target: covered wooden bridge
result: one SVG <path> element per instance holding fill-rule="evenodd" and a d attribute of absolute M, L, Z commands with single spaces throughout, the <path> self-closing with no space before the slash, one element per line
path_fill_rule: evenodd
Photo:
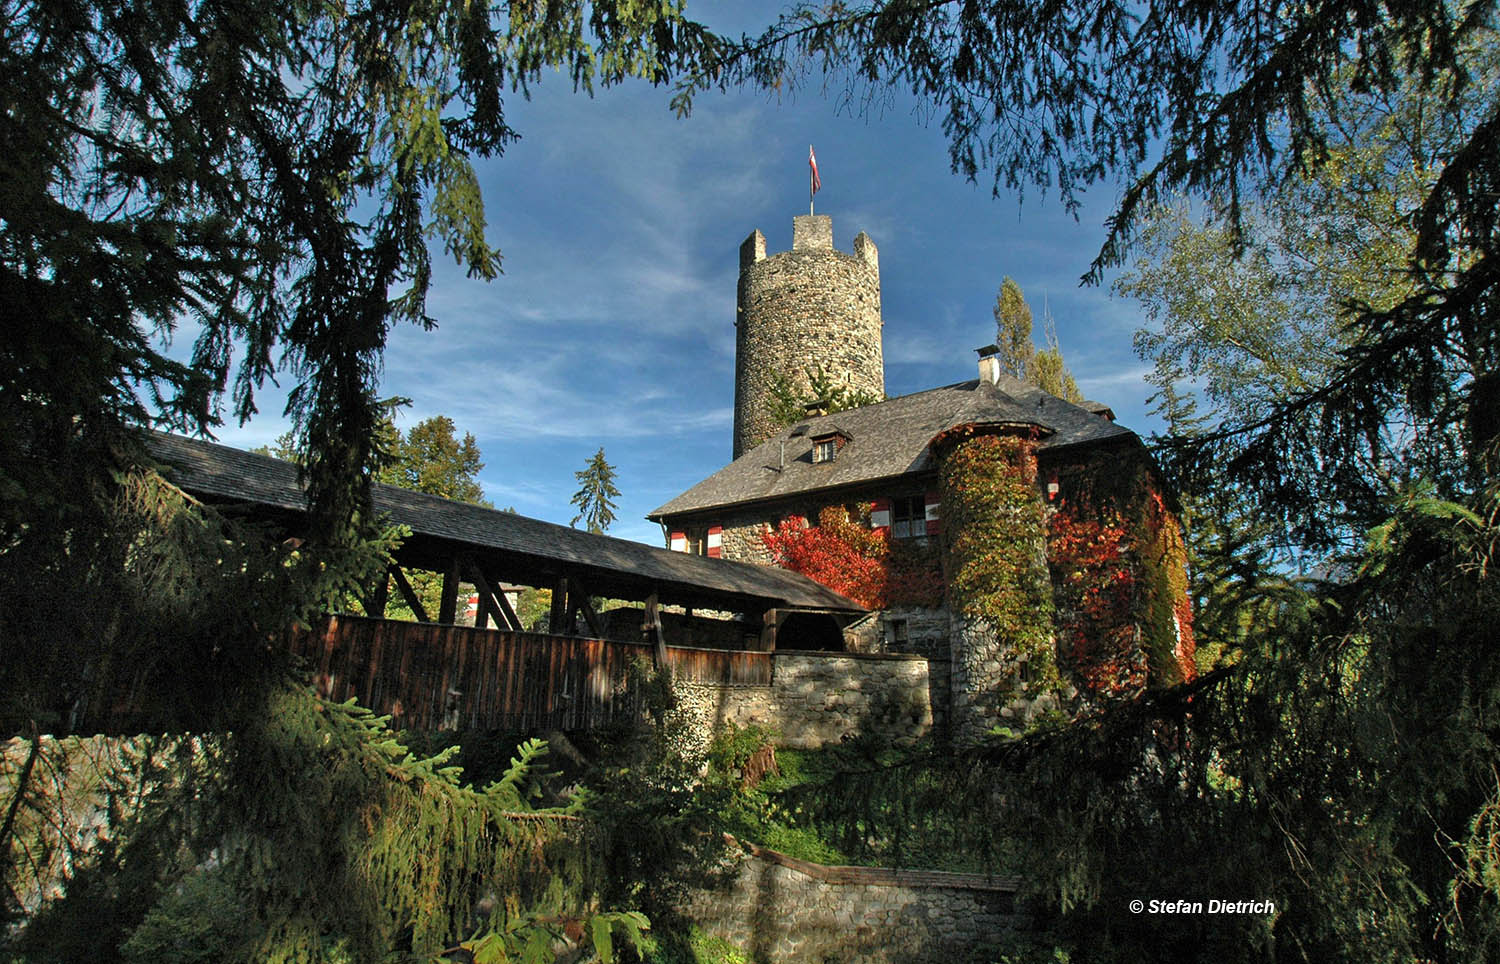
<path fill-rule="evenodd" d="M 327 695 L 340 699 L 353 696 L 410 729 L 582 728 L 635 710 L 627 684 L 629 663 L 639 657 L 670 666 L 679 678 L 728 683 L 769 683 L 779 628 L 796 614 L 800 648 L 841 648 L 843 627 L 866 612 L 852 601 L 805 577 L 785 570 L 675 552 L 377 483 L 373 503 L 391 521 L 411 529 L 386 577 L 361 596 L 365 616 L 332 616 L 313 631 L 296 635 L 291 644 L 307 658 Z M 295 464 L 179 435 L 154 434 L 149 444 L 174 484 L 207 503 L 279 524 L 292 537 L 300 531 L 306 507 Z M 731 613 L 738 649 L 674 646 L 662 606 Z M 551 589 L 552 605 L 545 633 L 527 632 L 502 591 L 504 584 Z M 413 568 L 442 574 L 439 612 L 427 613 L 405 573 Z M 590 604 L 595 596 L 643 603 L 626 631 L 606 632 L 622 620 L 605 620 Z M 472 584 L 480 600 L 475 627 L 456 626 L 461 582 Z M 418 622 L 383 619 L 390 589 L 402 594 Z"/>

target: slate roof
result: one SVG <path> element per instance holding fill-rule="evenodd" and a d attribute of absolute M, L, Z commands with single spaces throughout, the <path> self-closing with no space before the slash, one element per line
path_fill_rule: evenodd
<path fill-rule="evenodd" d="M 891 399 L 880 403 L 804 420 L 766 441 L 648 515 L 653 520 L 715 508 L 796 496 L 817 490 L 841 488 L 935 470 L 928 444 L 946 430 L 966 425 L 1033 427 L 1040 432 L 1038 452 L 1135 437 L 1133 432 L 1086 408 L 1066 401 L 1003 373 L 997 385 L 977 379 Z M 832 462 L 812 462 L 812 438 L 836 431 L 849 437 Z"/>
<path fill-rule="evenodd" d="M 470 550 L 498 568 L 498 579 L 522 581 L 539 572 L 574 571 L 588 576 L 590 591 L 640 600 L 655 589 L 662 601 L 737 610 L 745 603 L 863 612 L 861 606 L 804 576 L 785 570 L 676 552 L 386 485 L 373 485 L 375 508 L 412 530 L 413 537 Z M 301 513 L 306 507 L 297 467 L 292 463 L 209 442 L 153 432 L 146 441 L 154 457 L 169 466 L 168 478 L 186 491 L 207 501 L 245 502 L 287 513 Z"/>

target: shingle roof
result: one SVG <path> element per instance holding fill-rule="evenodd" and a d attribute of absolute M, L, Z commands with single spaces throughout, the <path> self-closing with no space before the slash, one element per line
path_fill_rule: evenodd
<path fill-rule="evenodd" d="M 934 469 L 928 444 L 944 431 L 967 424 L 1032 426 L 1041 432 L 1038 451 L 1133 437 L 1133 432 L 1107 419 L 1003 373 L 997 385 L 977 379 L 891 399 L 880 403 L 805 420 L 783 431 L 649 514 L 653 521 L 679 514 L 860 484 Z M 837 430 L 849 438 L 832 462 L 812 462 L 812 438 Z"/>
<path fill-rule="evenodd" d="M 631 541 L 589 533 L 508 512 L 494 510 L 382 484 L 373 485 L 373 504 L 394 522 L 408 526 L 414 535 L 459 544 L 499 561 L 507 571 L 498 574 L 501 579 L 525 579 L 519 570 L 528 564 L 544 568 L 564 567 L 590 574 L 598 592 L 612 595 L 635 589 L 640 599 L 655 588 L 663 601 L 705 606 L 717 601 L 724 609 L 736 609 L 729 602 L 755 600 L 763 604 L 854 611 L 862 611 L 859 605 L 796 572 L 675 552 Z M 154 457 L 170 466 L 169 477 L 186 492 L 214 501 L 246 502 L 283 511 L 302 512 L 306 507 L 297 467 L 291 463 L 217 444 L 173 435 L 153 434 L 146 440 Z"/>

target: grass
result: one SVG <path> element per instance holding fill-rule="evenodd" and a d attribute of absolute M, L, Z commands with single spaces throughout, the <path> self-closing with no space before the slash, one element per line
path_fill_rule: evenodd
<path fill-rule="evenodd" d="M 648 937 L 642 964 L 750 964 L 750 957 L 741 949 L 726 941 L 706 933 L 696 925 L 691 925 L 686 932 Z"/>

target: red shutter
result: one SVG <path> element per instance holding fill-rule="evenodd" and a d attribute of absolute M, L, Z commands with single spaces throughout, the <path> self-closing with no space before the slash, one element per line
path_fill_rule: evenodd
<path fill-rule="evenodd" d="M 673 551 L 686 552 L 686 539 L 685 532 L 681 531 L 674 531 L 670 533 L 669 548 Z"/>
<path fill-rule="evenodd" d="M 872 529 L 876 531 L 884 531 L 889 532 L 891 517 L 892 501 L 888 498 L 877 498 L 872 501 L 871 516 Z"/>
<path fill-rule="evenodd" d="M 924 501 L 925 507 L 925 531 L 928 536 L 933 536 L 939 534 L 941 530 L 941 521 L 939 513 L 939 493 L 935 491 L 925 493 Z"/>
<path fill-rule="evenodd" d="M 722 558 L 722 536 L 723 526 L 715 525 L 708 528 L 706 542 L 706 553 L 709 557 Z"/>

